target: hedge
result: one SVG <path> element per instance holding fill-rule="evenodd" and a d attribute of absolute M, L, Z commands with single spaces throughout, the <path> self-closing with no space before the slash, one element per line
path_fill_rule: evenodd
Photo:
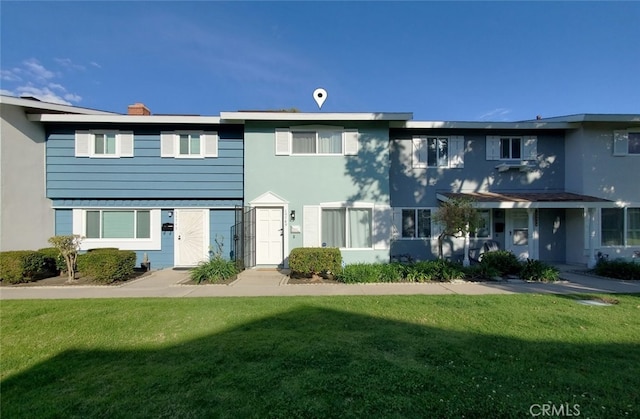
<path fill-rule="evenodd" d="M 8 283 L 15 284 L 25 282 L 29 282 L 35 279 L 37 275 L 44 272 L 45 258 L 43 254 L 36 251 L 24 250 L 12 251 L 0 252 L 0 278 Z"/>
<path fill-rule="evenodd" d="M 49 273 L 57 275 L 62 271 L 67 271 L 67 266 L 65 260 L 60 251 L 60 250 L 54 247 L 50 247 L 46 248 L 38 249 L 38 252 L 44 256 L 44 270 Z"/>
<path fill-rule="evenodd" d="M 128 251 L 109 249 L 104 249 L 99 251 L 94 251 L 79 255 L 77 262 L 78 271 L 82 274 L 93 278 L 96 282 L 109 283 L 128 279 L 134 272 L 136 261 L 136 253 L 133 251 Z"/>
<path fill-rule="evenodd" d="M 296 274 L 307 275 L 327 273 L 336 273 L 341 270 L 342 258 L 339 248 L 295 248 L 290 252 L 289 259 L 289 266 L 292 273 Z"/>

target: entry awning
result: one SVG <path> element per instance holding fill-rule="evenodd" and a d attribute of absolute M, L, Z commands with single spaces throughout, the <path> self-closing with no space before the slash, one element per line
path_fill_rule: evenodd
<path fill-rule="evenodd" d="M 618 206 L 616 202 L 591 196 L 565 192 L 467 192 L 463 193 L 439 192 L 437 195 L 438 200 L 445 202 L 451 199 L 458 198 L 464 198 L 473 199 L 475 207 L 480 208 L 609 208 Z"/>

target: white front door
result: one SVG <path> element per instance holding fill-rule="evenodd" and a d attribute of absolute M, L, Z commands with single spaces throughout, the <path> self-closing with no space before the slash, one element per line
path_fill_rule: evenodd
<path fill-rule="evenodd" d="M 195 266 L 200 262 L 208 259 L 209 221 L 209 209 L 178 209 L 174 211 L 174 241 L 175 249 L 174 253 L 176 266 Z"/>
<path fill-rule="evenodd" d="M 530 236 L 528 218 L 528 214 L 526 209 L 508 209 L 505 214 L 507 235 L 505 239 L 506 245 L 505 244 L 506 249 L 514 253 L 520 260 L 526 260 L 529 256 L 529 244 Z"/>
<path fill-rule="evenodd" d="M 256 264 L 261 265 L 278 265 L 283 263 L 283 238 L 284 234 L 283 217 L 283 207 L 274 207 L 272 208 L 264 207 L 256 209 Z"/>

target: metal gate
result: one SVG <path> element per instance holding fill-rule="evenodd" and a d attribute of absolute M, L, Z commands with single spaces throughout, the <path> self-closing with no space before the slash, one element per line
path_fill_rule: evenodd
<path fill-rule="evenodd" d="M 256 213 L 255 208 L 247 207 L 236 207 L 235 216 L 235 224 L 231 228 L 232 246 L 232 257 L 235 262 L 238 269 L 250 268 L 256 266 Z"/>

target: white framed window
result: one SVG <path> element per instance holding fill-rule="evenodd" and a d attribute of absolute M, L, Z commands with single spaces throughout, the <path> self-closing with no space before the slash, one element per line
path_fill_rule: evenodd
<path fill-rule="evenodd" d="M 618 156 L 636 155 L 640 157 L 640 128 L 635 128 L 626 130 L 614 131 L 614 138 L 613 155 Z"/>
<path fill-rule="evenodd" d="M 427 168 L 431 167 L 438 168 L 462 168 L 464 165 L 464 136 L 414 136 L 412 139 L 412 168 Z"/>
<path fill-rule="evenodd" d="M 431 210 L 422 208 L 412 208 L 410 209 L 401 209 L 401 215 L 402 219 L 400 237 L 404 239 L 423 238 L 431 238 Z"/>
<path fill-rule="evenodd" d="M 161 157 L 168 158 L 197 158 L 218 157 L 218 146 L 219 138 L 217 132 L 187 131 L 177 131 L 173 132 L 161 132 Z"/>
<path fill-rule="evenodd" d="M 160 239 L 160 229 L 161 217 L 159 209 L 103 208 L 88 208 L 84 209 L 73 209 L 73 233 L 86 237 L 82 242 L 82 250 L 105 247 L 114 247 L 124 250 L 160 250 L 161 246 Z"/>
<path fill-rule="evenodd" d="M 359 134 L 357 130 L 328 126 L 300 126 L 296 127 L 276 129 L 275 134 L 275 155 L 286 155 L 309 156 L 313 155 L 322 156 L 357 155 L 359 147 Z"/>
<path fill-rule="evenodd" d="M 321 219 L 320 223 L 321 227 L 321 243 L 322 247 L 335 247 L 347 249 L 370 249 L 373 247 L 372 230 L 372 216 L 373 208 L 340 207 L 342 208 L 321 207 Z"/>
<path fill-rule="evenodd" d="M 520 161 L 527 160 L 533 161 L 537 160 L 537 136 L 486 136 L 486 160 L 516 160 Z"/>
<path fill-rule="evenodd" d="M 601 209 L 600 217 L 601 236 L 601 246 L 640 246 L 640 207 L 636 208 L 605 208 Z"/>
<path fill-rule="evenodd" d="M 489 209 L 480 209 L 476 211 L 478 211 L 479 219 L 479 223 L 475 231 L 470 233 L 470 237 L 475 238 L 491 238 L 492 232 L 491 225 L 492 227 L 492 211 Z"/>
<path fill-rule="evenodd" d="M 102 130 L 94 130 L 90 131 L 75 131 L 75 157 L 107 158 L 134 157 L 134 137 L 133 132 L 114 131 Z"/>

